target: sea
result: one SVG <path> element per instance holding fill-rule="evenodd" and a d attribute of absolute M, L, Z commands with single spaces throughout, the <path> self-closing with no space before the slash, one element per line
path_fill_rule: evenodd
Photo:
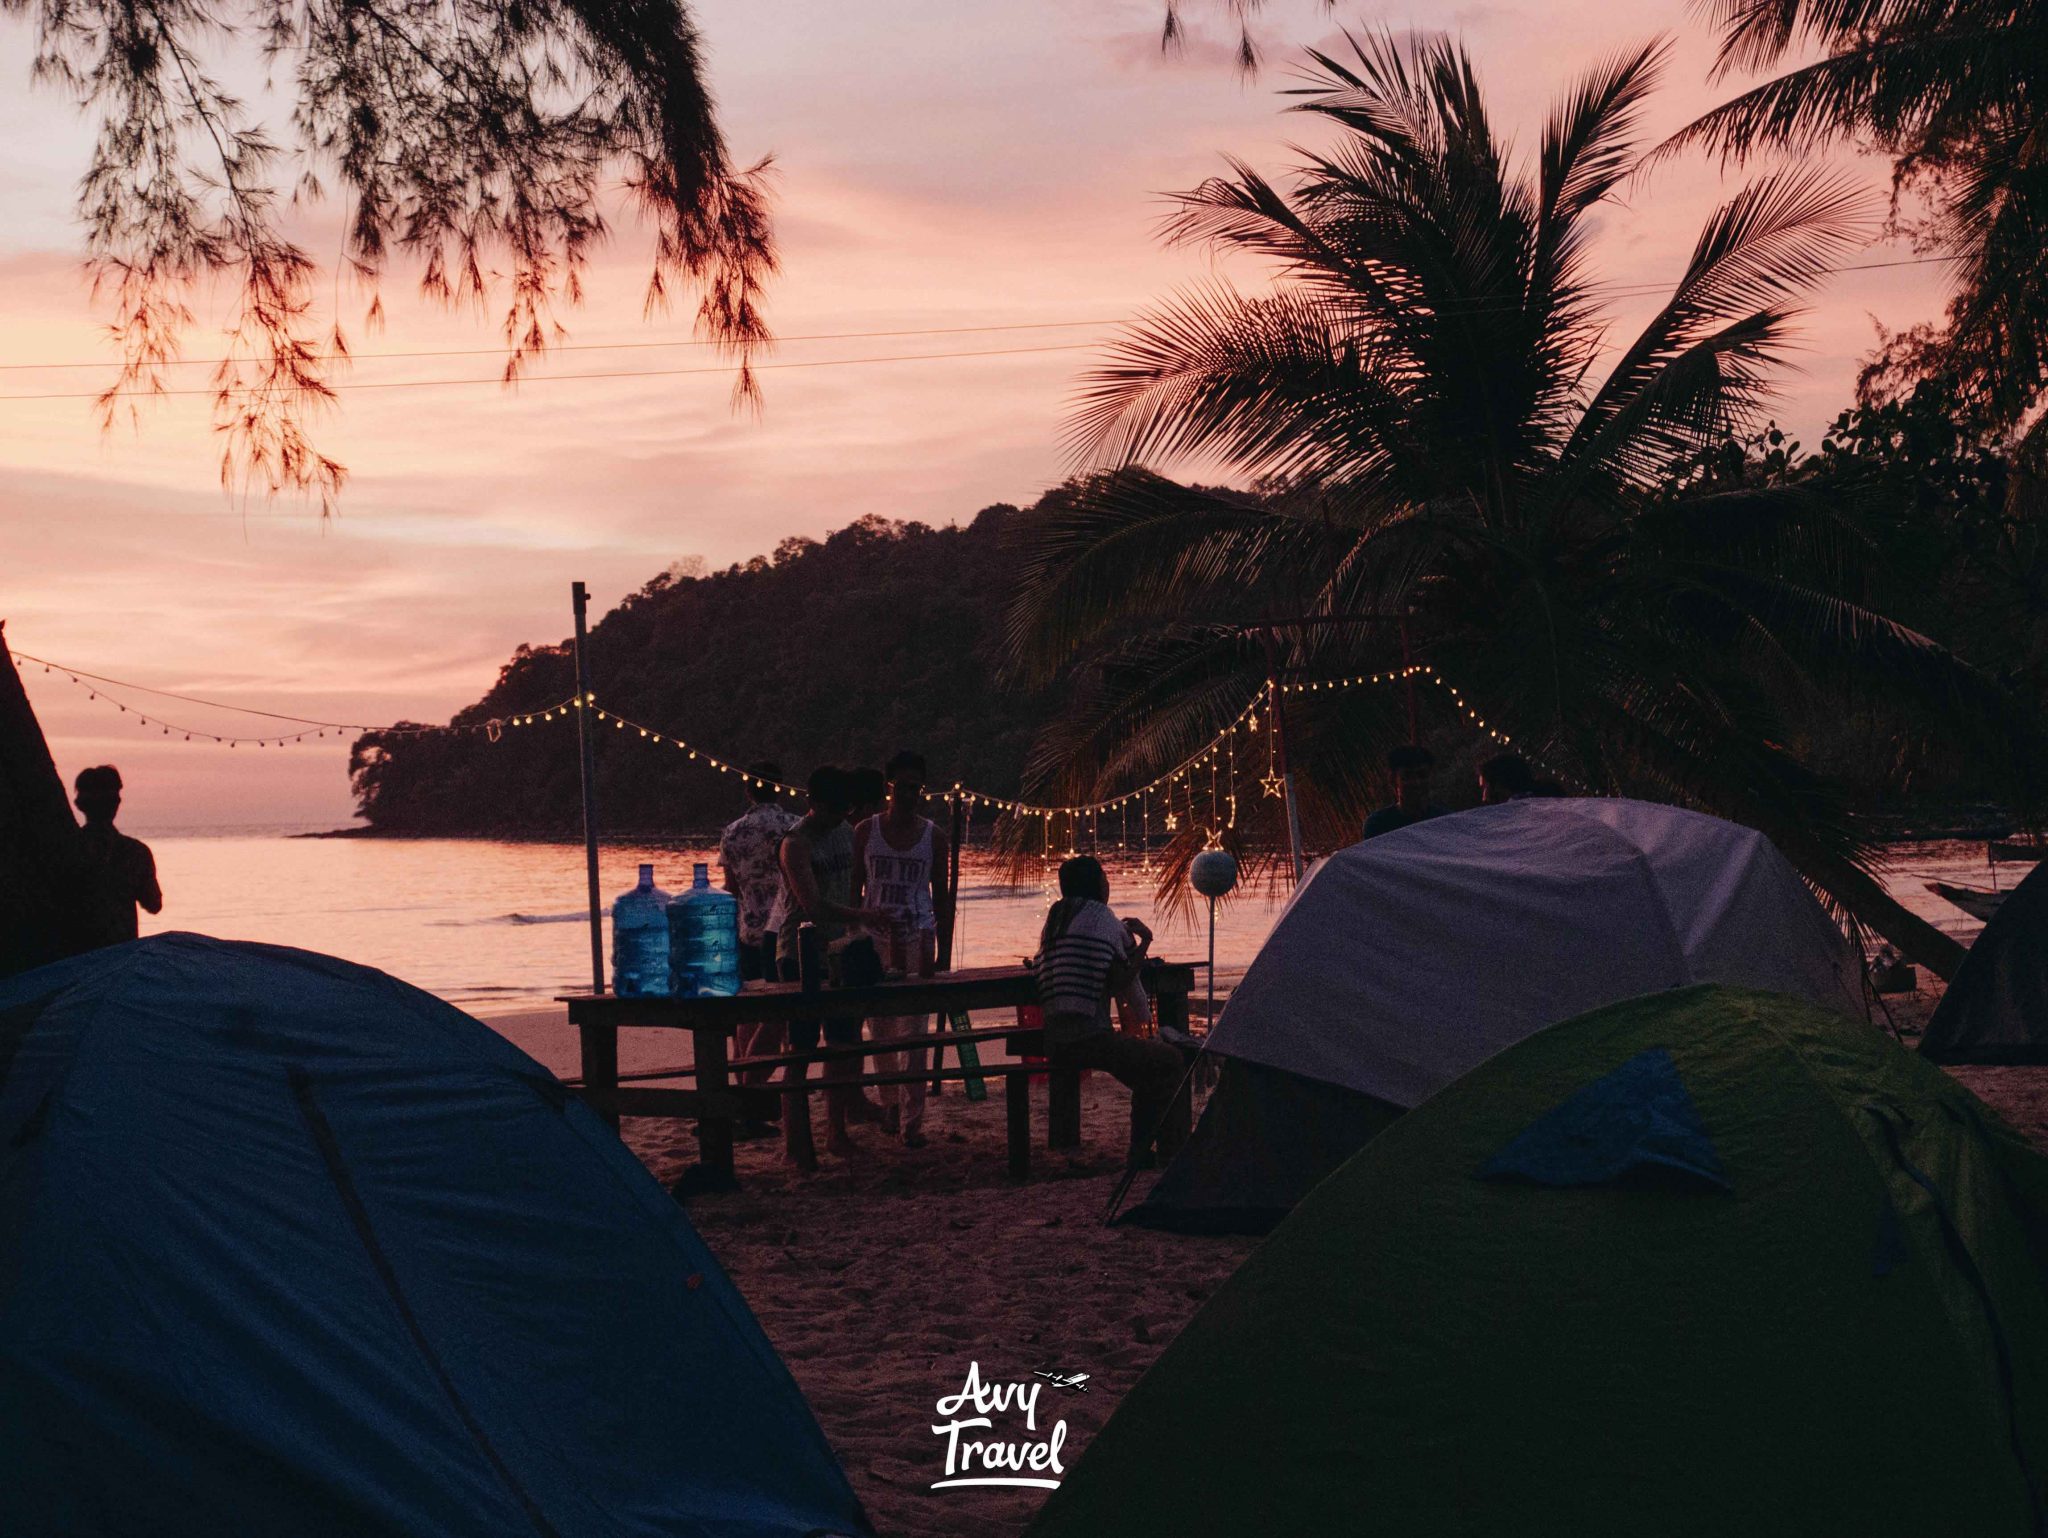
<path fill-rule="evenodd" d="M 162 915 L 143 917 L 144 933 L 180 930 L 309 948 L 379 968 L 486 1018 L 546 1006 L 560 995 L 588 990 L 592 979 L 583 844 L 459 839 L 307 838 L 308 828 L 265 826 L 133 830 L 153 848 L 166 901 Z M 988 852 L 969 850 L 963 864 L 955 965 L 1008 965 L 1032 953 L 1052 890 L 1050 868 L 1033 864 L 1020 872 Z M 1936 842 L 1893 845 L 1883 879 L 1900 901 L 1967 944 L 1982 925 L 1927 889 L 1929 881 L 1983 888 L 2013 885 L 2029 867 L 1988 864 L 1982 842 Z M 1209 942 L 1207 903 L 1160 904 L 1157 872 L 1134 860 L 1107 860 L 1116 908 L 1153 924 L 1157 956 L 1204 960 Z M 1217 906 L 1214 937 L 1217 987 L 1224 992 L 1254 956 L 1285 903 L 1286 891 L 1266 882 L 1250 882 Z M 697 862 L 719 880 L 715 851 L 681 843 L 604 845 L 599 858 L 603 903 L 634 886 L 641 863 L 653 865 L 657 884 L 674 893 L 688 886 Z"/>

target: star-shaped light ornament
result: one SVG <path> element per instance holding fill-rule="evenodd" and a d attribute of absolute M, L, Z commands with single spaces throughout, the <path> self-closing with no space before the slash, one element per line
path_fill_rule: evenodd
<path fill-rule="evenodd" d="M 1178 815 L 1174 813 L 1168 813 L 1165 818 L 1165 827 L 1168 832 L 1176 831 L 1178 827 Z"/>
<path fill-rule="evenodd" d="M 1275 773 L 1270 773 L 1261 780 L 1264 793 L 1269 797 L 1280 798 L 1284 796 L 1284 780 Z"/>

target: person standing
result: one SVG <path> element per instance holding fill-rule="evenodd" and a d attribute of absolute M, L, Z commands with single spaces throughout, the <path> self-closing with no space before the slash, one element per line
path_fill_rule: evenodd
<path fill-rule="evenodd" d="M 1435 760 L 1429 749 L 1418 744 L 1405 744 L 1395 748 L 1388 754 L 1387 765 L 1395 784 L 1395 802 L 1372 813 L 1364 822 L 1361 838 L 1367 839 L 1445 814 L 1444 809 L 1433 804 L 1429 795 L 1431 774 Z"/>
<path fill-rule="evenodd" d="M 844 937 L 849 926 L 883 926 L 888 916 L 880 910 L 860 907 L 853 899 L 853 835 L 846 822 L 852 791 L 847 771 L 829 766 L 814 770 L 807 783 L 808 813 L 783 836 L 779 851 L 781 879 L 769 922 L 776 935 L 779 968 L 783 981 L 801 981 L 799 933 L 806 921 L 814 926 L 823 945 Z M 861 1099 L 857 1086 L 830 1085 L 829 1081 L 851 1077 L 859 1068 L 854 1059 L 832 1059 L 825 1064 L 829 1151 L 842 1154 L 853 1151 L 847 1128 L 850 1101 Z M 798 1163 L 805 1163 L 809 1142 L 807 1096 L 795 1094 L 786 1097 L 784 1130 L 787 1148 Z M 823 1037 L 830 1045 L 851 1045 L 859 1041 L 863 1022 L 857 1017 L 824 1020 Z M 819 1020 L 791 1022 L 788 1035 L 794 1052 L 815 1052 L 821 1035 Z M 790 1064 L 787 1081 L 800 1084 L 806 1075 L 805 1063 Z"/>
<path fill-rule="evenodd" d="M 725 888 L 737 898 L 741 980 L 776 981 L 776 939 L 770 921 L 780 886 L 780 841 L 800 819 L 777 802 L 781 768 L 772 762 L 759 762 L 746 767 L 748 810 L 725 827 L 718 844 Z M 754 1023 L 740 1027 L 736 1043 L 739 1056 L 767 1055 L 781 1050 L 786 1031 L 780 1023 Z M 773 1070 L 751 1069 L 744 1072 L 743 1083 L 764 1083 Z"/>
<path fill-rule="evenodd" d="M 117 768 L 108 764 L 82 769 L 74 780 L 74 801 L 86 823 L 79 835 L 85 879 L 84 936 L 92 948 L 139 938 L 138 906 L 153 915 L 162 911 L 163 899 L 149 846 L 118 831 L 113 824 L 121 803 L 123 784 Z"/>
<path fill-rule="evenodd" d="M 1109 884 L 1101 863 L 1086 855 L 1066 859 L 1058 873 L 1061 896 L 1048 911 L 1035 964 L 1044 1017 L 1045 1038 L 1051 1063 L 1062 1068 L 1100 1068 L 1130 1088 L 1132 1097 L 1128 1161 L 1134 1168 L 1147 1166 L 1155 1137 L 1161 1159 L 1170 1159 L 1187 1139 L 1192 1117 L 1183 1058 L 1170 1044 L 1116 1030 L 1110 1019 L 1110 997 L 1126 997 L 1135 1015 L 1150 1016 L 1139 975 L 1153 936 L 1138 920 L 1120 919 L 1108 906 Z"/>
<path fill-rule="evenodd" d="M 936 970 L 937 913 L 944 908 L 948 868 L 948 839 L 922 811 L 927 767 L 922 755 L 904 750 L 886 766 L 887 802 L 883 811 L 861 823 L 855 831 L 855 901 L 884 910 L 891 916 L 888 927 L 876 935 L 890 969 L 929 978 Z M 879 1072 L 913 1074 L 912 1083 L 883 1086 L 883 1128 L 913 1149 L 926 1146 L 922 1129 L 927 1093 L 925 1048 L 915 1046 L 876 1057 Z M 928 1015 L 871 1018 L 870 1024 L 876 1040 L 913 1041 L 927 1034 Z"/>

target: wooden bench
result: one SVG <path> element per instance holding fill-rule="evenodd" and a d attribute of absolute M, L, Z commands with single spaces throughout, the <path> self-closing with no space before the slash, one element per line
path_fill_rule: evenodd
<path fill-rule="evenodd" d="M 822 1045 L 814 1050 L 732 1058 L 727 1063 L 732 1108 L 738 1117 L 762 1121 L 782 1120 L 790 1153 L 804 1168 L 815 1168 L 816 1156 L 809 1132 L 808 1097 L 813 1090 L 835 1087 L 867 1088 L 923 1083 L 1001 1080 L 1004 1084 L 1009 1172 L 1019 1180 L 1028 1177 L 1030 1153 L 1029 1077 L 1048 1073 L 1054 1086 L 1049 1104 L 1059 1108 L 1067 1098 L 1062 1087 L 1071 1083 L 1074 1109 L 1070 1134 L 1062 1141 L 1066 1117 L 1048 1116 L 1048 1148 L 1079 1145 L 1078 1073 L 1053 1069 L 1042 1062 L 1013 1062 L 949 1068 L 938 1067 L 936 1054 L 947 1045 L 999 1043 L 1020 1057 L 1043 1057 L 1043 1032 L 1001 1027 L 936 1033 L 906 1041 L 867 1041 L 846 1045 Z M 632 1088 L 648 1081 L 694 1080 L 696 1067 L 688 1064 L 621 1074 L 611 1098 L 616 1115 L 695 1115 L 704 1103 L 703 1091 Z M 842 1078 L 791 1079 L 787 1070 L 908 1050 L 932 1050 L 928 1066 L 919 1072 L 873 1070 Z M 786 1075 L 774 1083 L 744 1083 L 747 1072 L 764 1069 Z M 803 1098 L 804 1112 L 792 1119 L 790 1101 Z M 564 1087 L 580 1091 L 585 1087 L 580 1079 L 569 1079 Z"/>
<path fill-rule="evenodd" d="M 810 1079 L 808 1064 L 1000 1039 L 1019 1054 L 1042 1055 L 1042 1033 L 1014 1027 L 934 1032 L 921 1039 L 820 1046 L 816 1051 L 733 1060 L 727 1043 L 742 1024 L 934 1014 L 943 1020 L 977 1009 L 1014 1009 L 1037 1002 L 1036 975 L 1023 967 L 979 969 L 808 993 L 795 984 L 749 984 L 737 995 L 708 998 L 622 997 L 608 994 L 566 996 L 562 1001 L 579 1032 L 583 1073 L 571 1086 L 615 1128 L 621 1115 L 696 1117 L 703 1189 L 737 1189 L 733 1157 L 734 1128 L 741 1117 L 768 1119 L 778 1096 L 805 1096 L 826 1084 L 876 1087 L 890 1083 L 1001 1078 L 1004 1082 L 1011 1173 L 1021 1179 L 1029 1172 L 1029 1074 L 1049 1073 L 1048 1147 L 1073 1147 L 1080 1142 L 1079 1074 L 1020 1062 L 899 1074 L 861 1073 L 841 1079 Z M 626 1028 L 681 1029 L 693 1036 L 693 1063 L 670 1069 L 640 1071 L 621 1079 L 616 1034 Z M 1153 960 L 1144 973 L 1159 1023 L 1186 1030 L 1195 965 Z M 797 1083 L 756 1086 L 735 1083 L 734 1074 L 748 1067 L 788 1068 L 800 1065 L 806 1071 Z M 639 1088 L 654 1079 L 695 1079 L 694 1088 Z M 802 1115 L 785 1119 L 786 1137 L 799 1121 L 808 1142 L 808 1100 Z"/>

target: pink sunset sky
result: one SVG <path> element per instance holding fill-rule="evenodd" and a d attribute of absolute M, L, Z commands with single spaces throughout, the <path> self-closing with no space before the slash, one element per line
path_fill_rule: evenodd
<path fill-rule="evenodd" d="M 84 398 L 111 380 L 112 361 L 82 279 L 72 201 L 90 130 L 61 94 L 28 87 L 29 28 L 0 21 L 0 128 L 12 151 L 0 177 L 0 616 L 16 649 L 164 689 L 339 721 L 440 720 L 481 693 L 514 646 L 566 635 L 570 580 L 587 580 L 600 611 L 686 555 L 720 566 L 870 514 L 947 523 L 995 501 L 1026 502 L 1067 471 L 1058 428 L 1086 350 L 765 372 L 766 413 L 734 416 L 721 373 L 571 380 L 562 375 L 704 368 L 714 360 L 697 347 L 562 351 L 520 388 L 347 389 L 322 438 L 353 472 L 336 520 L 295 501 L 225 501 L 203 396 L 149 409 L 138 430 L 101 434 Z M 771 291 L 771 321 L 781 335 L 1050 322 L 1108 323 L 1209 272 L 1204 256 L 1158 245 L 1159 193 L 1194 185 L 1230 152 L 1277 173 L 1306 125 L 1277 111 L 1293 54 L 1347 26 L 1453 30 L 1473 51 L 1499 125 L 1533 146 L 1548 102 L 1578 69 L 1660 31 L 1680 40 L 1649 130 L 1661 136 L 1729 92 L 1708 82 L 1712 40 L 1680 0 L 1323 7 L 1312 0 L 1273 0 L 1255 22 L 1267 66 L 1249 83 L 1230 68 L 1221 6 L 1188 5 L 1195 41 L 1178 59 L 1159 54 L 1160 0 L 953 0 L 946 7 L 706 0 L 696 6 L 726 135 L 737 160 L 774 153 L 783 272 Z M 340 823 L 352 812 L 341 742 L 241 751 L 168 740 L 33 665 L 24 674 L 63 772 L 112 759 L 128 777 L 131 828 Z M 1932 317 L 1943 297 L 1940 268 L 1911 266 L 1836 276 L 1805 323 L 1804 371 L 1787 379 L 1779 419 L 1809 441 L 1843 404 L 1875 331 Z M 1604 280 L 1624 284 L 1675 278 L 1703 217 L 1736 183 L 1696 160 L 1671 164 L 1606 216 L 1597 254 Z M 377 360 L 388 349 L 490 349 L 493 320 L 420 309 L 400 271 L 387 289 L 388 328 L 361 334 L 362 297 L 340 292 L 340 316 L 361 354 L 346 384 L 493 377 L 495 355 Z M 687 342 L 687 314 L 641 323 L 642 246 L 625 230 L 597 262 L 572 344 Z M 1083 346 L 1109 330 L 1096 323 L 1070 329 L 781 343 L 773 364 L 943 351 Z M 208 731 L 257 730 L 246 719 L 161 703 L 161 714 Z M 1654 308 L 1647 296 L 1615 307 L 1617 336 Z M 332 248 L 332 209 L 309 216 L 312 248 Z M 189 340 L 191 358 L 216 351 L 203 326 Z M 1875 243 L 1863 262 L 1907 254 Z M 1885 167 L 1862 164 L 1875 195 Z"/>

